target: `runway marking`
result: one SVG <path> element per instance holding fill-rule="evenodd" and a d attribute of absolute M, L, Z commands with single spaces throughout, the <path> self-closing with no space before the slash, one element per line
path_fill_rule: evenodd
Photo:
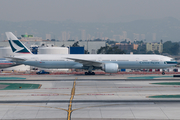
<path fill-rule="evenodd" d="M 13 106 L 24 106 L 28 107 L 26 106 L 31 107 L 38 107 L 49 108 L 62 109 L 60 110 L 68 111 L 68 110 L 61 108 L 48 106 L 44 106 L 32 105 L 24 105 L 14 104 L 10 104 Z M 1 105 L 10 105 L 8 104 L 0 104 Z"/>
<path fill-rule="evenodd" d="M 68 88 L 41 88 L 44 89 L 70 89 Z"/>
<path fill-rule="evenodd" d="M 98 95 L 102 94 L 105 95 L 105 93 L 110 94 L 108 93 L 120 92 L 122 91 L 107 91 L 109 92 L 105 91 L 107 92 L 99 92 L 89 93 L 85 93 L 75 94 L 79 96 L 82 95 L 88 95 L 92 94 L 90 95 L 95 94 L 93 95 L 98 94 L 100 94 Z M 104 94 L 103 94 L 103 93 L 104 93 Z"/>
<path fill-rule="evenodd" d="M 39 90 L 42 86 L 42 85 L 41 83 L 40 86 L 38 88 Z"/>
<path fill-rule="evenodd" d="M 120 88 L 144 88 L 142 87 L 117 87 Z"/>
<path fill-rule="evenodd" d="M 108 106 L 112 106 L 123 105 L 121 104 L 108 104 L 104 105 L 97 105 L 84 107 L 79 108 L 71 110 L 73 111 L 83 109 L 87 108 L 98 107 Z"/>
<path fill-rule="evenodd" d="M 71 91 L 71 95 L 70 102 L 68 107 L 68 111 L 66 112 L 68 112 L 68 116 L 67 120 L 71 120 L 71 114 L 73 110 L 72 109 L 72 101 L 74 97 L 75 93 L 75 91 L 76 81 L 77 77 L 74 81 L 73 87 Z"/>
<path fill-rule="evenodd" d="M 17 104 L 19 105 L 15 104 L 10 104 L 12 105 L 19 106 L 23 106 L 38 107 L 51 108 L 60 109 L 68 112 L 68 115 L 67 118 L 68 116 L 67 120 L 71 120 L 71 115 L 73 111 L 85 108 L 97 107 L 106 106 L 113 106 L 112 104 L 110 105 L 103 105 L 91 106 L 85 107 L 74 109 L 72 111 L 72 101 L 74 97 L 75 93 L 76 80 L 77 78 L 74 80 L 72 91 L 71 89 L 71 96 L 68 108 L 68 110 L 61 108 L 55 107 L 45 106 L 31 105 L 21 105 Z M 0 104 L 1 105 L 10 105 L 8 104 Z M 118 105 L 119 104 L 114 104 L 114 105 Z"/>
<path fill-rule="evenodd" d="M 113 94 L 104 94 L 98 93 L 100 94 L 84 94 L 87 95 L 115 95 Z"/>
<path fill-rule="evenodd" d="M 30 96 L 59 96 L 58 92 L 57 94 L 33 94 Z"/>
<path fill-rule="evenodd" d="M 14 95 L 0 95 L 0 97 L 14 97 L 12 96 L 16 97 L 29 96 L 69 96 L 70 94 L 57 93 L 53 93 L 49 92 L 51 93 L 45 92 L 34 92 L 37 94 L 23 95 L 18 95 L 20 94 Z M 84 93 L 76 94 L 77 96 L 86 95 L 118 95 L 120 93 L 131 92 L 135 92 L 134 90 L 127 91 L 123 90 L 119 91 L 112 91 L 100 92 Z M 154 90 L 136 90 L 136 92 L 140 92 L 143 91 L 143 92 L 154 91 L 160 92 L 161 91 L 169 91 L 169 89 L 163 90 L 158 89 L 158 90 L 156 89 Z M 175 91 L 179 90 L 179 86 L 175 86 L 173 87 L 177 89 L 171 89 L 171 91 Z M 20 91 L 17 93 L 33 93 L 31 92 L 20 92 Z M 15 91 L 10 91 L 13 92 Z M 112 94 L 115 93 L 117 94 Z"/>
<path fill-rule="evenodd" d="M 0 97 L 13 97 L 13 96 L 17 97 L 20 96 L 18 97 L 29 96 L 69 96 L 71 94 L 67 94 L 55 93 L 41 93 L 37 94 L 25 95 L 0 95 Z"/>
<path fill-rule="evenodd" d="M 73 111 L 87 108 L 98 107 L 109 106 L 113 106 L 122 105 L 120 104 L 110 104 L 89 106 L 88 105 L 85 107 L 78 108 L 74 109 L 72 109 L 72 103 L 75 95 L 75 91 L 76 83 L 77 78 L 76 78 L 73 83 L 73 88 L 71 90 L 71 94 L 61 94 L 62 95 L 71 95 L 68 107 L 68 109 L 61 108 L 48 106 L 29 105 L 21 105 L 13 104 L 16 106 L 21 106 L 38 107 L 51 108 L 63 110 L 67 112 L 68 113 L 67 116 L 67 120 L 71 120 L 71 115 Z M 117 95 L 113 94 L 109 94 L 113 92 L 119 92 L 120 92 L 119 94 L 118 93 L 117 94 L 118 95 L 124 96 L 133 96 L 134 94 L 130 95 L 132 94 L 120 94 L 121 93 L 124 92 L 137 91 L 156 91 L 154 90 L 147 90 L 139 89 L 141 90 L 135 89 L 134 90 L 134 91 L 132 90 L 134 89 L 127 89 L 126 88 L 146 88 L 157 87 L 155 88 L 162 87 L 167 87 L 167 86 L 150 86 L 130 87 L 127 86 L 127 87 L 115 87 L 117 91 L 111 91 L 107 92 L 106 90 L 106 92 L 90 93 L 76 94 L 77 95 Z M 44 96 L 60 96 L 60 94 L 61 93 L 56 93 L 40 92 L 36 92 L 39 93 L 43 93 L 41 94 L 32 94 L 32 96 L 39 96 L 37 95 Z M 42 88 L 45 89 L 67 89 L 65 88 Z M 171 86 L 176 88 L 177 87 L 176 92 L 179 86 L 173 86 Z M 103 88 L 114 88 L 112 87 L 100 87 Z M 8 104 L 0 104 L 1 105 L 10 105 Z M 124 88 L 125 88 L 124 90 L 126 90 L 126 91 L 122 91 L 123 89 Z M 168 89 L 169 88 L 172 88 L 170 87 L 168 85 Z M 25 93 L 29 93 L 27 92 L 22 92 Z M 119 88 L 123 88 L 121 89 L 117 89 Z M 163 90 L 159 90 L 157 91 L 161 91 Z M 27 96 L 29 95 L 25 95 L 23 96 Z M 5 96 L 8 97 L 10 96 Z M 97 88 L 96 86 L 95 88 Z M 11 105 L 13 105 L 12 103 Z M 129 90 L 131 91 L 128 91 Z"/>
<path fill-rule="evenodd" d="M 105 95 L 103 96 L 108 95 L 117 95 L 121 94 L 122 96 L 127 96 L 130 94 L 125 94 L 127 92 L 139 92 L 144 91 L 142 92 L 154 91 L 158 92 L 163 91 L 170 91 L 168 89 L 166 90 L 140 90 L 132 91 L 134 90 L 129 91 L 112 91 L 100 92 L 90 93 L 86 93 L 76 94 L 77 96 L 86 95 L 93 95 L 91 96 L 96 95 Z M 145 93 L 140 93 L 141 95 L 144 94 L 147 96 L 147 94 Z M 175 90 L 170 90 L 173 91 L 177 91 L 177 89 Z M 123 94 L 122 95 L 123 92 L 125 93 Z M 117 94 L 112 94 L 115 93 Z M 150 95 L 152 95 L 151 93 Z M 132 96 L 131 94 L 130 96 Z"/>

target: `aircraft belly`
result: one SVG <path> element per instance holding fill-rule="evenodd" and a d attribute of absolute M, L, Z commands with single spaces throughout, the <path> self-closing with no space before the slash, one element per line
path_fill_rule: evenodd
<path fill-rule="evenodd" d="M 44 68 L 57 69 L 64 68 L 62 69 L 67 68 L 66 65 L 66 61 L 47 61 L 39 63 L 40 66 Z"/>
<path fill-rule="evenodd" d="M 82 69 L 83 67 L 84 66 L 80 63 L 72 61 L 68 61 L 66 64 L 66 67 L 69 68 L 74 69 L 72 68 L 78 69 Z"/>
<path fill-rule="evenodd" d="M 65 68 L 69 69 L 74 68 L 79 69 L 83 68 L 83 65 L 79 63 L 71 61 L 24 61 L 26 62 L 21 62 L 22 64 L 26 64 L 27 65 L 39 67 L 43 68 L 56 69 L 67 69 Z"/>
<path fill-rule="evenodd" d="M 0 68 L 6 68 L 14 66 L 15 65 L 10 64 L 12 65 L 0 65 Z"/>

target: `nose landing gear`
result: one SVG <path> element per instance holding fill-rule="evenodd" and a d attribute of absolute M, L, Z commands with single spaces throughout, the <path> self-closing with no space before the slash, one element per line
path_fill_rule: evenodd
<path fill-rule="evenodd" d="M 165 75 L 165 70 L 163 70 L 162 73 L 162 75 Z"/>
<path fill-rule="evenodd" d="M 162 75 L 165 75 L 165 72 L 162 72 Z"/>

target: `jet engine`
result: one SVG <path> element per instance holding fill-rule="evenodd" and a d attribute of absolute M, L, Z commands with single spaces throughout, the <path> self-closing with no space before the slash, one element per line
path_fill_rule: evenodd
<path fill-rule="evenodd" d="M 102 68 L 105 72 L 110 73 L 117 73 L 118 71 L 118 64 L 114 63 L 107 63 L 105 64 L 104 64 Z"/>

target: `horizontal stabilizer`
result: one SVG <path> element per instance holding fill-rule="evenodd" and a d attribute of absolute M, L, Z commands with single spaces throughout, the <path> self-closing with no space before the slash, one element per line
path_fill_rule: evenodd
<path fill-rule="evenodd" d="M 12 59 L 10 60 L 15 62 L 16 61 L 26 61 L 26 59 L 19 58 L 11 57 L 4 57 L 10 59 Z"/>

